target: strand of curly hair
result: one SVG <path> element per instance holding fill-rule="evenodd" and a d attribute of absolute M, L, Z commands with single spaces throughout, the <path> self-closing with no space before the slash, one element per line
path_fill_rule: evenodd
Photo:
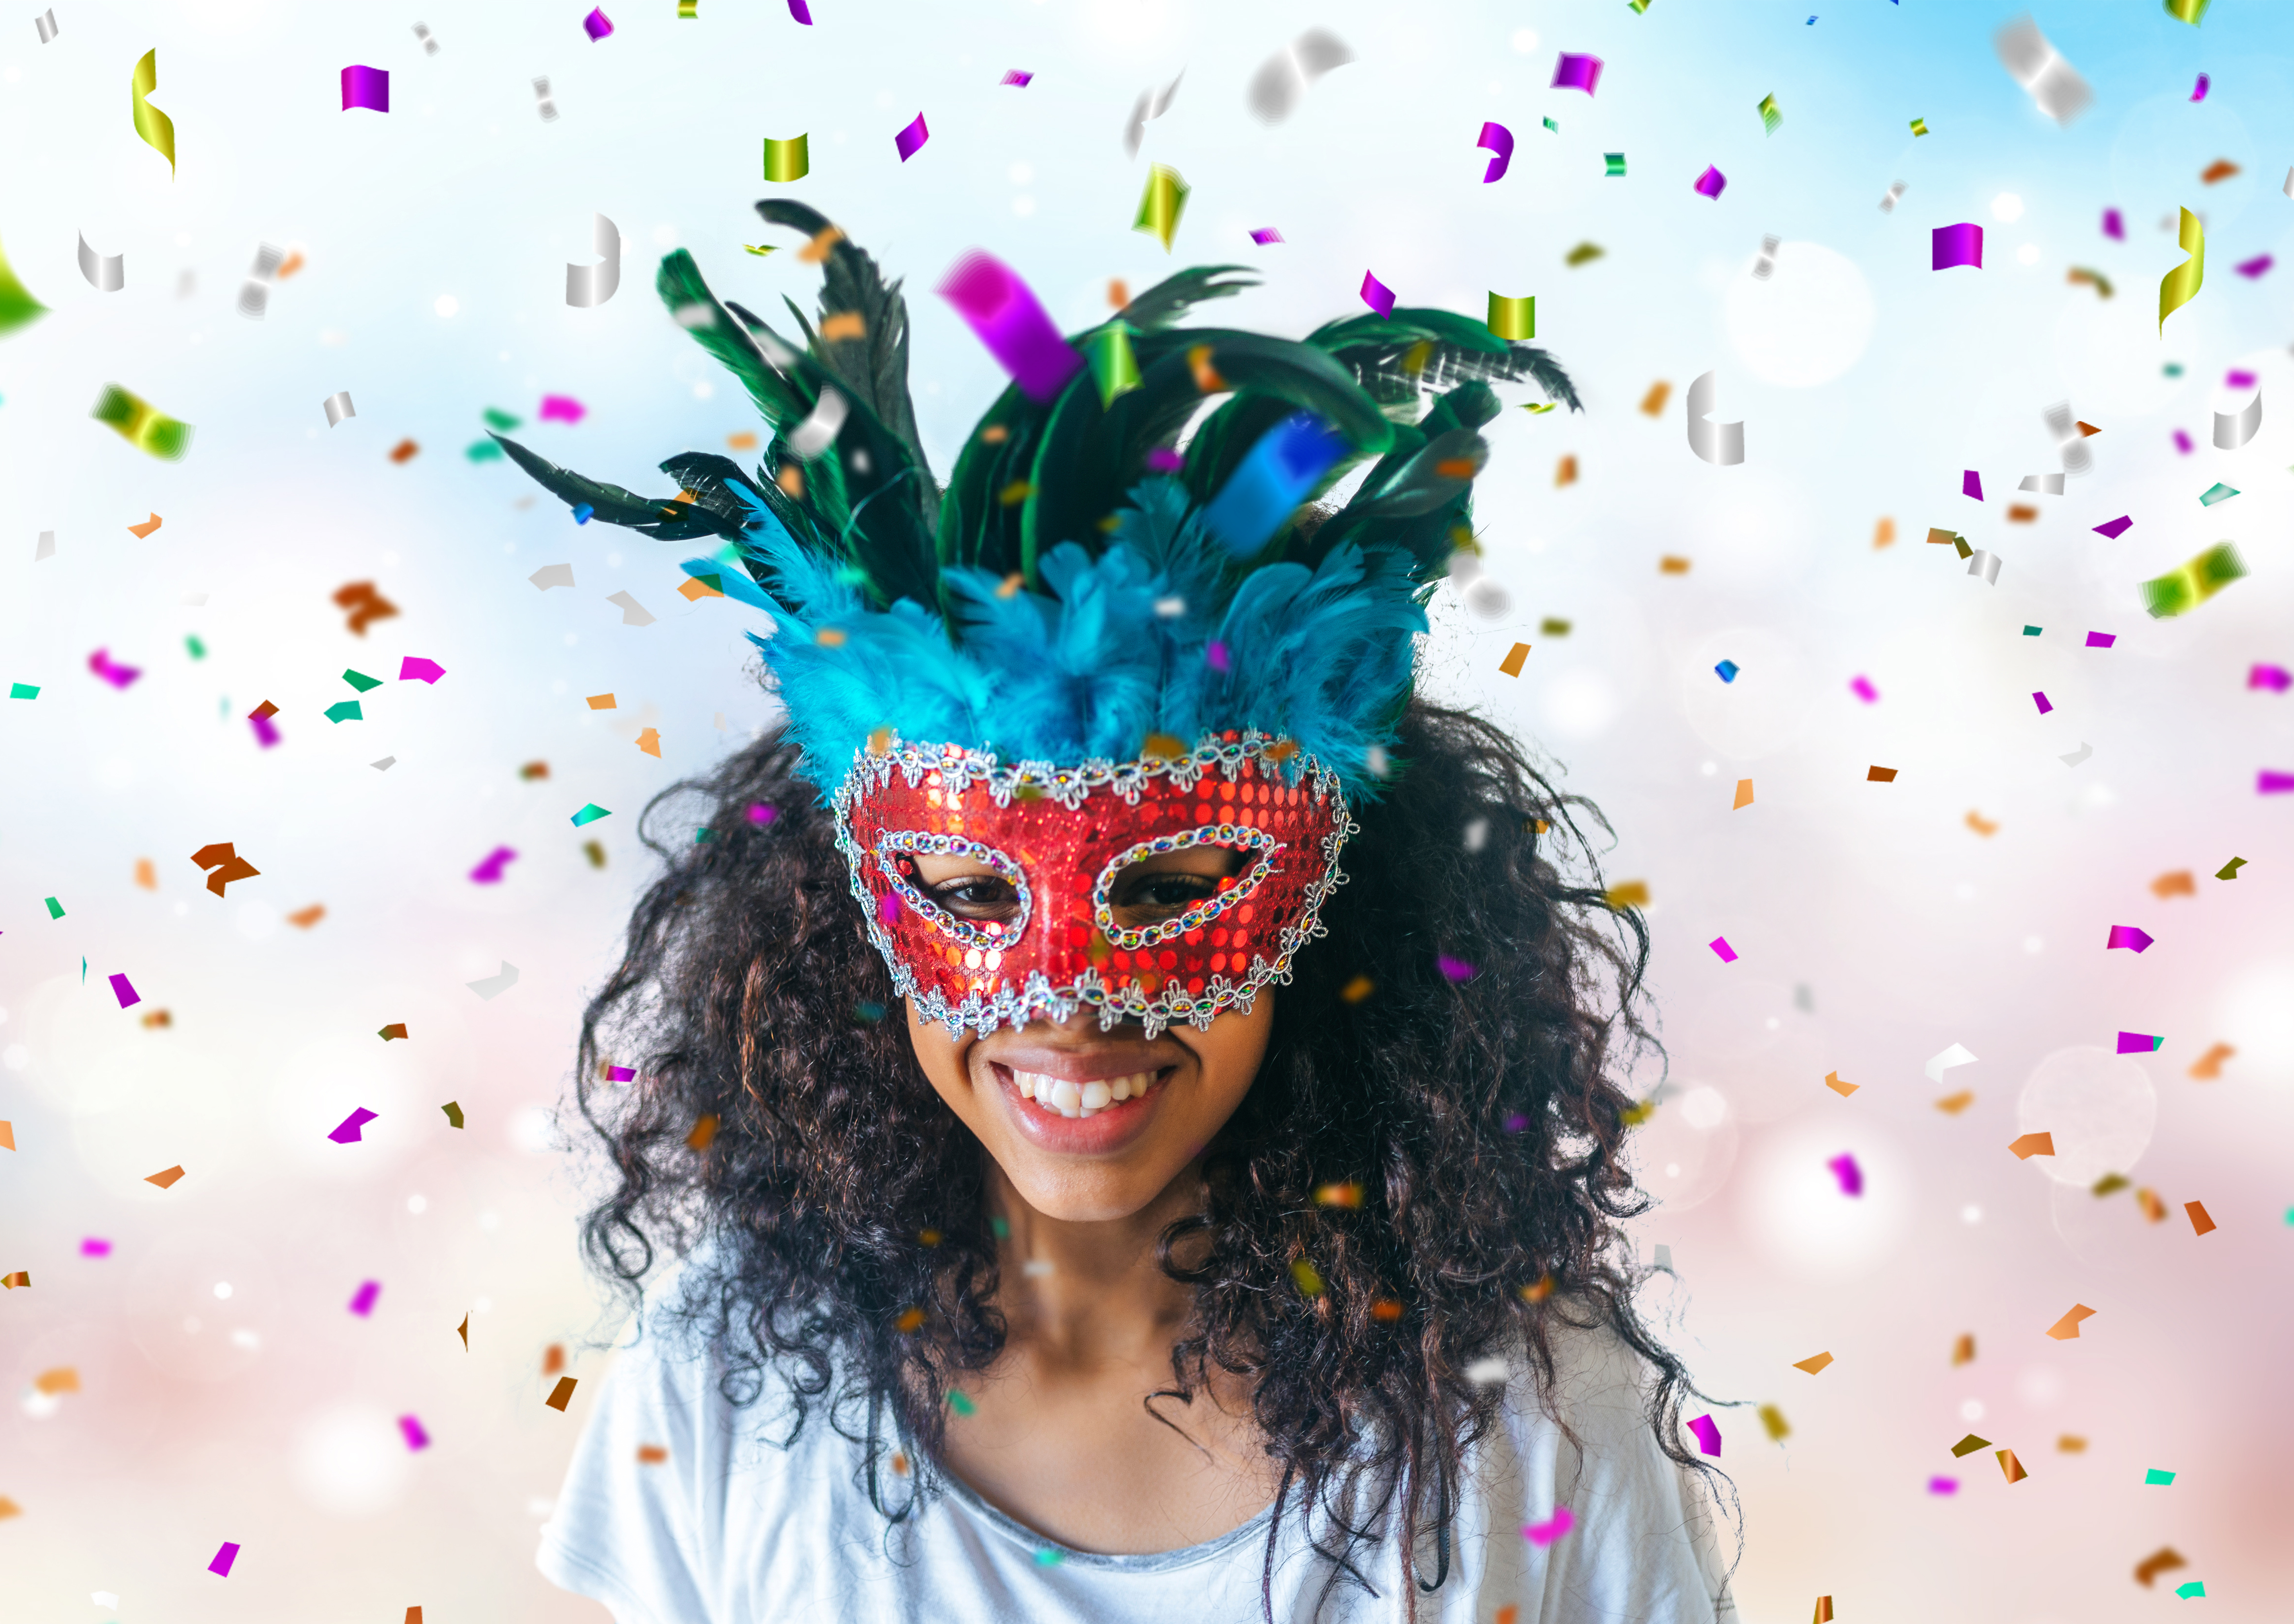
<path fill-rule="evenodd" d="M 1289 1491 L 1331 1573 L 1368 1587 L 1354 1553 L 1391 1531 L 1422 1591 L 1445 1582 L 1465 1453 L 1497 1417 L 1503 1390 L 1468 1379 L 1467 1367 L 1493 1353 L 1529 1360 L 1542 1395 L 1553 1383 L 1552 1325 L 1607 1326 L 1646 1361 L 1647 1418 L 1668 1457 L 1705 1471 L 1679 1436 L 1687 1372 L 1635 1314 L 1636 1271 L 1616 1222 L 1647 1209 L 1624 1159 L 1627 1068 L 1656 1048 L 1640 1014 L 1648 935 L 1639 914 L 1607 906 L 1580 820 L 1607 829 L 1588 802 L 1556 792 L 1501 729 L 1417 699 L 1406 708 L 1384 793 L 1357 808 L 1341 886 L 1276 1001 L 1271 1046 L 1244 1103 L 1205 1152 L 1203 1208 L 1162 1235 L 1161 1266 L 1195 1296 L 1162 1398 L 1190 1402 L 1213 1365 L 1242 1379 L 1282 1488 L 1269 1528 L 1261 1599 L 1271 1622 L 1273 1559 Z M 635 907 L 622 961 L 584 1012 L 576 1098 L 609 1164 L 609 1190 L 584 1221 L 590 1263 L 640 1309 L 647 1280 L 671 1257 L 687 1260 L 666 1311 L 720 1343 L 728 1401 L 752 1403 L 771 1379 L 786 1386 L 792 1442 L 815 1409 L 857 1446 L 870 1502 L 893 1523 L 910 1518 L 935 1486 L 948 1386 L 1003 1351 L 997 1246 L 984 1205 L 984 1150 L 936 1095 L 917 1064 L 883 962 L 866 940 L 829 812 L 777 733 L 649 805 L 640 832 L 666 868 Z M 1317 1203 L 1318 1188 L 1358 1184 L 1359 1206 Z M 639 1073 L 633 1084 L 604 1080 L 608 1052 Z M 1296 1282 L 1305 1261 L 1323 1288 L 1309 1298 Z"/>

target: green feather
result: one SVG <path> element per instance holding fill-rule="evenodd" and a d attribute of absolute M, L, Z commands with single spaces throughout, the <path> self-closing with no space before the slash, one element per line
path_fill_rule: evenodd
<path fill-rule="evenodd" d="M 500 434 L 490 431 L 492 438 L 526 474 L 573 507 L 589 506 L 595 519 L 633 529 L 663 540 L 679 540 L 713 534 L 737 537 L 741 532 L 740 524 L 725 520 L 711 509 L 677 498 L 645 499 L 621 487 L 593 481 L 548 461 Z"/>
<path fill-rule="evenodd" d="M 1580 411 L 1583 409 L 1570 378 L 1546 350 L 1496 338 L 1484 322 L 1441 310 L 1398 308 L 1390 321 L 1363 315 L 1325 325 L 1306 341 L 1333 354 L 1383 408 L 1411 408 L 1423 395 L 1465 382 L 1534 382 L 1552 399 Z"/>
<path fill-rule="evenodd" d="M 1194 304 L 1214 298 L 1232 296 L 1259 284 L 1257 272 L 1240 264 L 1189 268 L 1164 280 L 1131 300 L 1118 315 L 1139 332 L 1161 330 L 1184 317 Z"/>
<path fill-rule="evenodd" d="M 655 285 L 665 304 L 703 347 L 738 378 L 769 426 L 777 431 L 802 420 L 813 402 L 794 389 L 786 377 L 769 361 L 755 338 L 711 292 L 687 250 L 678 249 L 663 258 Z"/>

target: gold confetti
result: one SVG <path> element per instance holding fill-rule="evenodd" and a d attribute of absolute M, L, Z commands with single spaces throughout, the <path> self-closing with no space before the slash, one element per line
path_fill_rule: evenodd
<path fill-rule="evenodd" d="M 866 321 L 858 312 L 841 312 L 824 316 L 818 333 L 823 340 L 833 342 L 863 340 L 866 335 Z"/>
<path fill-rule="evenodd" d="M 720 1119 L 715 1113 L 702 1114 L 685 1141 L 696 1152 L 706 1152 L 719 1132 Z"/>

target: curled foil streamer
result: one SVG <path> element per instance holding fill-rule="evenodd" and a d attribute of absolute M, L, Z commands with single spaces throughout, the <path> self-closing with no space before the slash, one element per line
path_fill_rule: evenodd
<path fill-rule="evenodd" d="M 2235 414 L 2213 413 L 2213 446 L 2221 449 L 2238 450 L 2253 438 L 2259 427 L 2263 418 L 2263 401 L 2259 390 L 2246 408 Z"/>
<path fill-rule="evenodd" d="M 78 235 L 77 261 L 85 279 L 93 286 L 104 292 L 119 291 L 124 286 L 124 254 L 106 256 L 98 254 L 86 241 L 85 232 Z"/>
<path fill-rule="evenodd" d="M 1687 425 L 1689 447 L 1700 459 L 1718 466 L 1733 466 L 1744 463 L 1744 423 L 1714 423 L 1711 419 L 1716 392 L 1713 372 L 1709 371 L 1697 378 L 1689 387 L 1687 397 Z"/>
<path fill-rule="evenodd" d="M 593 217 L 593 250 L 603 262 L 596 265 L 566 264 L 565 301 L 569 306 L 586 308 L 600 304 L 610 299 L 617 289 L 621 271 L 621 240 L 617 228 L 606 216 L 597 213 Z"/>

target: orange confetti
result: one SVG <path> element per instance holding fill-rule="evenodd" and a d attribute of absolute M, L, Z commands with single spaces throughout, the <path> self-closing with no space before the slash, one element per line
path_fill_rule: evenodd
<path fill-rule="evenodd" d="M 2023 1481 L 2030 1474 L 2021 1467 L 2012 1448 L 1995 1450 L 1995 1455 L 2001 1466 L 2007 1482 L 2011 1484 Z"/>
<path fill-rule="evenodd" d="M 81 1384 L 76 1369 L 69 1367 L 51 1368 L 35 1376 L 34 1384 L 38 1393 L 51 1396 L 66 1393 L 77 1393 L 81 1391 Z"/>
<path fill-rule="evenodd" d="M 1121 278 L 1110 279 L 1107 289 L 1107 298 L 1110 308 L 1119 311 L 1127 307 L 1130 302 L 1130 296 L 1127 282 Z"/>
<path fill-rule="evenodd" d="M 1691 560 L 1679 556 L 1662 556 L 1659 561 L 1660 572 L 1670 574 L 1685 574 L 1690 572 Z"/>
<path fill-rule="evenodd" d="M 1009 439 L 1009 430 L 1005 425 L 992 424 L 977 430 L 977 436 L 983 443 L 999 444 Z"/>
<path fill-rule="evenodd" d="M 866 323 L 859 313 L 848 311 L 826 315 L 819 325 L 818 335 L 824 340 L 834 342 L 863 340 L 866 335 Z"/>
<path fill-rule="evenodd" d="M 172 1026 L 172 1017 L 170 1012 L 163 1008 L 148 1012 L 142 1016 L 141 1023 L 145 1029 L 157 1029 Z"/>
<path fill-rule="evenodd" d="M 1316 1189 L 1314 1197 L 1317 1205 L 1353 1209 L 1361 1207 L 1363 1197 L 1363 1188 L 1357 1181 L 1325 1183 Z"/>
<path fill-rule="evenodd" d="M 636 741 L 637 747 L 642 751 L 656 759 L 661 759 L 660 736 L 657 729 L 649 727 L 641 731 Z"/>
<path fill-rule="evenodd" d="M 1867 782 L 1879 783 L 1892 783 L 1897 776 L 1898 769 L 1874 765 L 1867 769 Z"/>
<path fill-rule="evenodd" d="M 798 254 L 799 262 L 809 264 L 825 264 L 834 246 L 845 237 L 840 226 L 829 225 L 816 234 Z"/>
<path fill-rule="evenodd" d="M 2164 1222 L 2167 1215 L 2166 1206 L 2155 1192 L 2146 1188 L 2138 1188 L 2135 1198 L 2140 1208 L 2148 1221 L 2155 1223 Z"/>
<path fill-rule="evenodd" d="M 925 1310 L 919 1306 L 911 1306 L 901 1312 L 895 1321 L 895 1328 L 904 1335 L 912 1334 L 922 1328 L 928 1317 Z"/>
<path fill-rule="evenodd" d="M 283 280 L 303 268 L 306 262 L 300 249 L 294 249 L 289 252 L 274 274 L 278 280 Z"/>
<path fill-rule="evenodd" d="M 301 929 L 310 930 L 324 917 L 325 908 L 323 905 L 314 904 L 307 907 L 286 915 L 287 922 Z"/>
<path fill-rule="evenodd" d="M 1470 458 L 1439 459 L 1435 466 L 1435 471 L 1438 476 L 1455 479 L 1470 480 L 1480 471 L 1476 460 Z"/>
<path fill-rule="evenodd" d="M 2087 1446 L 2087 1440 L 2081 1436 L 2070 1434 L 2059 1435 L 2057 1446 L 2060 1452 L 2070 1453 L 2080 1453 L 2085 1451 Z"/>
<path fill-rule="evenodd" d="M 565 1411 L 577 1385 L 577 1378 L 564 1376 L 559 1379 L 552 1392 L 544 1401 L 547 1406 L 562 1413 Z"/>
<path fill-rule="evenodd" d="M 2194 896 L 2196 889 L 2192 872 L 2185 870 L 2162 874 L 2150 883 L 2155 896 L 2162 899 L 2176 895 Z"/>
<path fill-rule="evenodd" d="M 388 454 L 389 459 L 395 463 L 403 465 L 419 454 L 419 443 L 410 437 L 401 441 Z"/>
<path fill-rule="evenodd" d="M 1359 1003 L 1370 997 L 1375 990 L 1375 982 L 1368 976 L 1357 975 L 1341 989 L 1340 996 L 1346 1003 Z"/>
<path fill-rule="evenodd" d="M 688 577 L 678 589 L 679 595 L 695 603 L 709 597 L 721 598 L 726 596 L 720 587 L 706 580 L 696 577 Z"/>
<path fill-rule="evenodd" d="M 1966 816 L 1967 825 L 1977 833 L 1987 838 L 1997 832 L 2001 825 L 1997 822 L 1989 822 L 1983 819 L 1976 810 L 1971 809 Z"/>
<path fill-rule="evenodd" d="M 1371 1312 L 1374 1320 L 1389 1323 L 1399 1320 L 1403 1316 L 1404 1309 L 1403 1303 L 1396 1300 L 1388 1298 L 1376 1298 L 1371 1304 Z"/>
<path fill-rule="evenodd" d="M 1973 1334 L 1962 1334 L 1956 1342 L 1951 1360 L 1952 1365 L 1956 1368 L 1973 1361 L 1976 1357 L 1976 1346 Z"/>
<path fill-rule="evenodd" d="M 462 1341 L 467 1352 L 468 1346 L 468 1336 L 469 1314 L 466 1312 L 464 1319 L 458 1328 L 458 1334 Z"/>
<path fill-rule="evenodd" d="M 545 1348 L 541 1373 L 547 1376 L 561 1374 L 565 1367 L 565 1351 L 562 1344 L 551 1344 Z"/>
<path fill-rule="evenodd" d="M 2202 183 L 2210 185 L 2241 173 L 2240 166 L 2227 158 L 2217 160 L 2201 172 L 2200 177 Z"/>
<path fill-rule="evenodd" d="M 1833 1624 L 1834 1617 L 1832 1596 L 1820 1595 L 1817 1599 L 1812 1624 Z"/>
<path fill-rule="evenodd" d="M 1549 1273 L 1544 1275 L 1536 1282 L 1521 1287 L 1519 1293 L 1524 1301 L 1533 1303 L 1542 1302 L 1551 1295 L 1555 1288 L 1555 1279 Z"/>
<path fill-rule="evenodd" d="M 347 629 L 356 635 L 364 636 L 367 626 L 374 621 L 396 616 L 400 612 L 378 593 L 371 581 L 347 583 L 333 595 L 333 601 L 348 612 Z"/>
<path fill-rule="evenodd" d="M 1835 1071 L 1827 1074 L 1825 1082 L 1827 1086 L 1844 1098 L 1850 1096 L 1859 1089 L 1859 1085 L 1842 1080 Z"/>
<path fill-rule="evenodd" d="M 1754 803 L 1753 780 L 1747 778 L 1737 781 L 1732 809 L 1741 809 Z"/>
<path fill-rule="evenodd" d="M 2195 1235 L 2201 1236 L 2212 1231 L 2217 1227 L 2208 1214 L 2201 1202 L 2194 1200 L 2184 1204 L 2184 1210 L 2192 1226 Z"/>
<path fill-rule="evenodd" d="M 640 1465 L 656 1465 L 665 1463 L 669 1458 L 669 1451 L 663 1446 L 649 1444 L 640 1444 L 637 1451 L 637 1459 Z"/>
<path fill-rule="evenodd" d="M 752 431 L 739 431 L 728 434 L 726 442 L 728 449 L 747 451 L 755 449 L 759 443 L 759 436 Z"/>
<path fill-rule="evenodd" d="M 134 882 L 144 889 L 157 890 L 159 883 L 155 865 L 150 858 L 139 858 L 136 862 L 134 872 Z"/>
<path fill-rule="evenodd" d="M 1827 1351 L 1799 1361 L 1794 1361 L 1794 1367 L 1811 1375 L 1819 1374 L 1835 1360 Z"/>
<path fill-rule="evenodd" d="M 179 1165 L 146 1177 L 143 1181 L 165 1190 L 185 1176 L 185 1170 Z"/>
<path fill-rule="evenodd" d="M 1020 572 L 1013 572 L 1001 581 L 997 589 L 998 599 L 1008 600 L 1017 596 L 1024 586 L 1024 574 Z"/>
<path fill-rule="evenodd" d="M 1645 881 L 1623 881 L 1604 891 L 1604 903 L 1614 910 L 1631 906 L 1647 907 L 1651 900 L 1650 889 Z"/>
<path fill-rule="evenodd" d="M 1187 360 L 1199 392 L 1205 394 L 1219 393 L 1227 390 L 1229 386 L 1212 363 L 1213 350 L 1211 345 L 1199 344 L 1189 347 Z"/>
<path fill-rule="evenodd" d="M 1885 548 L 1892 544 L 1896 539 L 1896 529 L 1892 517 L 1883 517 L 1877 521 L 1874 538 L 1873 546 L 1875 550 Z"/>
<path fill-rule="evenodd" d="M 775 483 L 793 500 L 802 500 L 804 496 L 804 481 L 801 471 L 793 462 L 783 466 L 775 475 Z"/>
<path fill-rule="evenodd" d="M 2222 1063 L 2238 1052 L 2230 1044 L 2218 1043 L 2210 1047 L 2189 1069 L 2188 1075 L 2198 1080 L 2216 1080 L 2220 1077 Z"/>
<path fill-rule="evenodd" d="M 1956 1115 L 1972 1104 L 1975 1097 L 1973 1091 L 1965 1091 L 1939 1100 L 1935 1103 L 1937 1108 L 1948 1114 Z"/>
<path fill-rule="evenodd" d="M 1555 483 L 1557 488 L 1565 487 L 1575 482 L 1579 478 L 1578 461 L 1573 453 L 1562 456 L 1558 464 Z"/>
<path fill-rule="evenodd" d="M 2093 1317 L 2097 1311 L 2082 1304 L 2077 1303 L 2045 1334 L 2052 1338 L 2059 1340 L 2078 1339 L 2080 1334 L 2080 1325 L 2087 1319 Z"/>
<path fill-rule="evenodd" d="M 1531 646 L 1525 643 L 1516 643 L 1501 661 L 1499 668 L 1503 674 L 1517 678 L 1521 673 L 1526 656 L 1531 651 Z"/>
<path fill-rule="evenodd" d="M 617 708 L 615 696 L 612 692 L 589 696 L 586 702 L 589 708 L 594 710 L 610 710 Z"/>
<path fill-rule="evenodd" d="M 2083 437 L 2098 434 L 2103 431 L 2096 426 L 2081 420 L 2075 425 Z"/>
<path fill-rule="evenodd" d="M 163 525 L 163 520 L 154 513 L 144 522 L 127 526 L 131 533 L 141 539 L 147 539 Z"/>
<path fill-rule="evenodd" d="M 1669 398 L 1671 387 L 1669 382 L 1658 381 L 1652 385 L 1640 402 L 1639 410 L 1654 418 L 1661 415 Z"/>
<path fill-rule="evenodd" d="M 2039 510 L 2036 506 L 2025 504 L 2011 504 L 2007 510 L 2007 520 L 2012 523 L 2034 523 L 2039 516 Z"/>
<path fill-rule="evenodd" d="M 2034 1132 L 2021 1134 L 2006 1147 L 2020 1159 L 2027 1159 L 2035 1155 L 2053 1157 L 2055 1153 L 2050 1133 Z"/>
<path fill-rule="evenodd" d="M 17 1149 L 12 1132 L 12 1124 L 6 1120 L 0 1118 L 0 1149 L 13 1150 Z"/>
<path fill-rule="evenodd" d="M 686 1141 L 696 1152 L 704 1152 L 709 1149 L 719 1131 L 720 1118 L 716 1114 L 712 1113 L 700 1116 Z"/>
<path fill-rule="evenodd" d="M 20 1287 L 28 1289 L 30 1283 L 28 1271 L 19 1271 L 0 1277 L 0 1288 L 13 1289 Z"/>

